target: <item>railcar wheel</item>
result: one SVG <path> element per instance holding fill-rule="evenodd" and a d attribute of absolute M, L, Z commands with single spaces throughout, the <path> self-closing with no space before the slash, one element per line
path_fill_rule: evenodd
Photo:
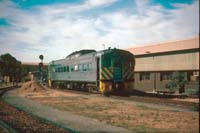
<path fill-rule="evenodd" d="M 109 97 L 111 93 L 109 90 L 109 89 L 106 88 L 103 93 L 104 96 Z"/>

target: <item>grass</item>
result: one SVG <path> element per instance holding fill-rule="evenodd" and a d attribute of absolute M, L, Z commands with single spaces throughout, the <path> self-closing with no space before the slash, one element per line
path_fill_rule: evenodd
<path fill-rule="evenodd" d="M 157 110 L 157 109 L 143 105 L 137 105 L 137 107 L 139 107 L 140 109 L 147 110 L 145 109 L 150 110 Z"/>
<path fill-rule="evenodd" d="M 177 131 L 173 130 L 166 129 L 168 130 L 164 129 L 154 128 L 147 127 L 143 125 L 141 125 L 134 128 L 134 130 L 135 132 L 140 133 L 148 133 L 146 132 L 151 133 L 178 133 L 178 129 Z"/>
<path fill-rule="evenodd" d="M 135 105 L 129 104 L 119 101 L 111 101 L 108 99 L 101 99 L 77 97 L 55 97 L 47 98 L 49 97 L 41 98 L 36 98 L 36 97 L 32 99 L 39 102 L 60 110 L 69 111 L 76 114 L 94 118 L 112 125 L 121 127 L 138 132 L 166 132 L 177 132 L 178 130 L 181 132 L 198 132 L 198 113 L 194 113 L 178 112 L 169 110 L 165 110 L 155 109 L 151 107 L 143 105 Z"/>
<path fill-rule="evenodd" d="M 138 105 L 136 106 L 142 109 L 148 109 L 150 108 L 144 105 Z"/>

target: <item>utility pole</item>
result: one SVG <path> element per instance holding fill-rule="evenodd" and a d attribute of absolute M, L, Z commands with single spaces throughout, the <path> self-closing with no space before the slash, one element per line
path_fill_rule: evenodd
<path fill-rule="evenodd" d="M 102 45 L 104 48 L 105 51 L 105 44 L 102 44 Z"/>
<path fill-rule="evenodd" d="M 40 76 L 40 81 L 42 84 L 43 78 L 43 62 L 44 56 L 42 55 L 40 55 L 39 58 L 41 61 L 39 64 Z"/>

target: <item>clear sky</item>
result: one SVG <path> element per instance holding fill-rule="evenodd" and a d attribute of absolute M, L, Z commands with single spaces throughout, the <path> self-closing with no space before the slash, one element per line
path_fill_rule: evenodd
<path fill-rule="evenodd" d="M 156 43 L 166 41 L 190 38 L 199 35 L 199 0 L 0 0 L 0 54 L 10 53 L 19 60 L 25 62 L 39 62 L 38 56 L 43 53 L 44 57 L 44 62 L 48 62 L 66 57 L 66 56 L 72 52 L 83 49 L 90 49 L 101 50 L 104 48 L 102 44 L 106 47 L 127 48 L 135 45 Z"/>

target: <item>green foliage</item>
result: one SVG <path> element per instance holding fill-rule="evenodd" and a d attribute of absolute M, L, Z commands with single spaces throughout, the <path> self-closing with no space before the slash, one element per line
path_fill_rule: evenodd
<path fill-rule="evenodd" d="M 166 85 L 166 89 L 167 87 L 170 91 L 174 91 L 174 92 L 178 90 L 179 90 L 180 94 L 181 93 L 184 91 L 184 87 L 185 85 L 188 81 L 187 80 L 186 73 L 182 72 L 173 72 L 170 82 Z"/>
<path fill-rule="evenodd" d="M 195 88 L 191 88 L 187 89 L 186 93 L 189 95 L 198 95 L 199 93 L 199 88 L 197 87 L 193 87 Z"/>
<path fill-rule="evenodd" d="M 8 54 L 1 55 L 0 58 L 0 72 L 2 76 L 9 76 L 11 79 L 11 81 L 15 80 L 19 80 L 21 75 L 21 71 L 22 65 L 21 67 L 21 62 L 16 60 L 16 58 L 7 53 Z"/>

